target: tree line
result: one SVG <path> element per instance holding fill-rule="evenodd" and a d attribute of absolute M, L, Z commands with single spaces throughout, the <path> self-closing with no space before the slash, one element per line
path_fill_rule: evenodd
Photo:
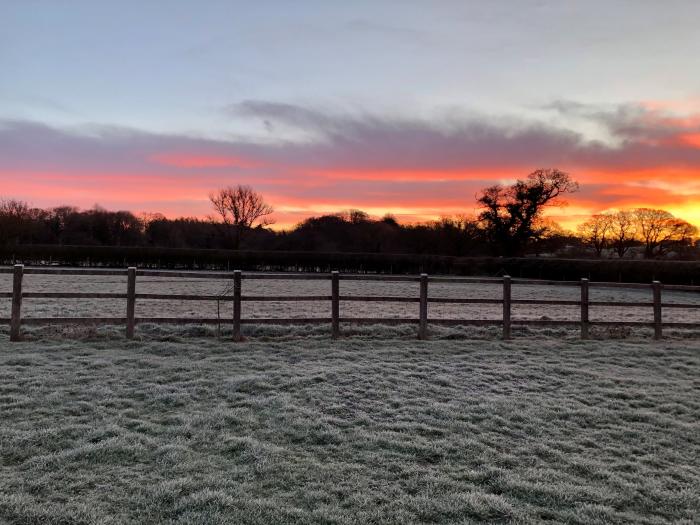
<path fill-rule="evenodd" d="M 391 215 L 376 219 L 357 209 L 308 218 L 289 230 L 277 231 L 269 228 L 273 211 L 261 195 L 248 186 L 240 185 L 222 188 L 210 194 L 213 216 L 206 218 L 183 217 L 171 219 L 157 213 L 134 214 L 128 211 L 109 211 L 99 207 L 87 210 L 64 206 L 47 209 L 36 208 L 16 199 L 0 199 L 0 245 L 29 244 L 108 246 L 143 246 L 169 248 L 425 254 L 460 256 L 499 255 L 503 256 L 552 255 L 580 257 L 621 258 L 643 257 L 649 259 L 670 258 L 689 259 L 698 258 L 697 228 L 663 210 L 643 208 L 595 214 L 579 226 L 576 232 L 568 232 L 546 218 L 544 212 L 549 207 L 563 204 L 562 197 L 578 190 L 578 185 L 568 174 L 556 169 L 541 169 L 510 185 L 494 185 L 481 191 L 477 198 L 481 213 L 475 216 L 460 215 L 418 224 L 401 224 Z"/>
<path fill-rule="evenodd" d="M 578 233 L 582 242 L 591 249 L 597 257 L 602 257 L 605 252 L 623 258 L 636 247 L 641 248 L 643 257 L 649 259 L 665 257 L 672 252 L 679 256 L 693 248 L 693 243 L 698 235 L 698 229 L 687 221 L 674 217 L 669 211 L 647 208 L 632 209 L 595 214 L 578 226 Z"/>

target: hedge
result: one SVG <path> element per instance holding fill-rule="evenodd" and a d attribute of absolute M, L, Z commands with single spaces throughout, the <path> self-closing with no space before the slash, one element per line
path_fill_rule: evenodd
<path fill-rule="evenodd" d="M 465 257 L 412 254 L 347 253 L 336 252 L 326 253 L 295 251 L 248 251 L 162 248 L 150 247 L 28 245 L 0 246 L 0 262 L 5 265 L 12 264 L 100 267 L 128 267 L 210 270 L 240 270 L 327 272 L 334 270 L 349 273 L 378 273 L 413 274 L 424 272 L 429 274 L 495 276 L 507 274 L 516 277 L 558 280 L 576 280 L 585 276 L 593 281 L 648 282 L 655 280 L 670 284 L 687 284 L 700 285 L 700 261 L 590 259 Z"/>

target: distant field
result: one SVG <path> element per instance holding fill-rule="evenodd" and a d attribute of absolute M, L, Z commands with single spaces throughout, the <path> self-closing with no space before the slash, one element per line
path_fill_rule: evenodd
<path fill-rule="evenodd" d="M 85 333 L 80 341 L 29 334 L 32 340 L 11 345 L 0 333 L 0 523 L 469 523 L 481 520 L 524 523 L 692 523 L 700 513 L 700 345 L 697 340 L 654 342 L 527 340 L 513 342 L 461 340 L 416 341 L 395 332 L 390 341 L 369 333 L 332 342 L 325 335 L 266 340 L 263 334 L 239 345 L 213 338 L 154 331 L 142 340 L 128 341 L 103 333 Z"/>

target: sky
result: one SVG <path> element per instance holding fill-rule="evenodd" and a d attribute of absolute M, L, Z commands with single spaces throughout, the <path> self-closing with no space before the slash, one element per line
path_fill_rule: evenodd
<path fill-rule="evenodd" d="M 475 197 L 484 186 L 510 183 L 539 168 L 560 168 L 580 183 L 580 192 L 567 197 L 567 206 L 550 210 L 551 217 L 570 228 L 593 212 L 630 207 L 661 207 L 700 226 L 700 2 L 674 0 L 498 1 L 438 0 L 272 1 L 160 0 L 120 2 L 0 0 L 0 198 L 18 198 L 40 207 L 71 205 L 203 217 L 212 212 L 207 194 L 223 185 L 250 184 L 275 208 L 276 227 L 287 228 L 309 216 L 355 208 L 379 217 L 389 212 L 405 223 L 478 212 Z"/>

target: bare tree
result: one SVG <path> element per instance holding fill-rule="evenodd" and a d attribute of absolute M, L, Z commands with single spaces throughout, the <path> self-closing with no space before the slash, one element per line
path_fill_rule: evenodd
<path fill-rule="evenodd" d="M 234 249 L 238 249 L 240 245 L 240 240 L 245 231 L 256 225 L 265 226 L 274 223 L 268 216 L 273 213 L 273 208 L 264 201 L 263 197 L 249 186 L 240 185 L 225 187 L 209 194 L 209 198 L 216 212 L 224 224 L 230 226 L 233 233 L 233 239 Z"/>
<path fill-rule="evenodd" d="M 672 226 L 675 232 L 674 237 L 664 248 L 664 252 L 667 253 L 666 249 L 673 249 L 677 251 L 680 256 L 692 249 L 694 243 L 698 238 L 700 232 L 698 228 L 684 220 L 680 219 L 674 219 L 675 224 Z"/>
<path fill-rule="evenodd" d="M 635 225 L 633 214 L 629 211 L 621 210 L 611 215 L 610 240 L 615 251 L 619 258 L 623 258 L 634 242 L 636 234 Z"/>
<path fill-rule="evenodd" d="M 639 208 L 632 211 L 638 235 L 644 246 L 644 258 L 662 257 L 671 246 L 684 241 L 691 242 L 697 231 L 695 227 L 683 220 L 675 218 L 670 212 L 664 210 L 647 208 Z"/>
<path fill-rule="evenodd" d="M 613 217 L 610 213 L 593 214 L 588 220 L 578 226 L 578 231 L 584 243 L 592 247 L 595 251 L 597 257 L 601 257 L 603 251 L 608 245 L 610 241 L 611 232 L 613 225 Z"/>
<path fill-rule="evenodd" d="M 533 172 L 524 180 L 520 180 L 508 187 L 497 185 L 486 188 L 478 199 L 479 204 L 484 208 L 479 218 L 490 241 L 504 255 L 519 255 L 523 253 L 529 241 L 540 237 L 543 232 L 538 227 L 543 212 L 546 207 L 562 202 L 557 202 L 561 196 L 578 190 L 578 184 L 566 173 L 556 169 L 541 169 Z"/>

